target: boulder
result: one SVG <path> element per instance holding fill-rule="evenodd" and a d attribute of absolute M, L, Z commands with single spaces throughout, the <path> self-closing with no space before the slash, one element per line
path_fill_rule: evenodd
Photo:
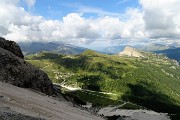
<path fill-rule="evenodd" d="M 3 39 L 5 38 L 0 37 L 0 47 L 10 52 L 11 52 L 15 55 L 23 59 L 24 57 L 24 56 L 19 46 L 16 42 L 7 40 Z"/>
<path fill-rule="evenodd" d="M 51 81 L 48 77 L 46 73 L 39 69 L 34 67 L 34 66 L 24 60 L 23 57 L 24 57 L 19 46 L 15 42 L 11 41 L 6 41 L 5 39 L 1 38 L 0 39 L 0 81 L 6 82 L 19 87 L 30 88 L 31 88 L 37 91 L 42 92 L 46 94 L 51 95 L 54 93 L 53 86 L 52 82 Z"/>

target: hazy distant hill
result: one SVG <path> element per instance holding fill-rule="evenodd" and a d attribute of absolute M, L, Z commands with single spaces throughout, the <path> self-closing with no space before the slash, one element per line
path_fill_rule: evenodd
<path fill-rule="evenodd" d="M 163 50 L 168 49 L 177 48 L 175 46 L 167 45 L 160 44 L 154 43 L 155 44 L 151 44 L 143 46 L 135 46 L 135 47 L 144 51 L 153 52 L 159 50 Z"/>
<path fill-rule="evenodd" d="M 168 58 L 178 60 L 176 61 L 180 62 L 180 48 L 172 48 L 170 49 L 160 50 L 154 51 L 155 53 L 160 54 L 166 55 Z"/>
<path fill-rule="evenodd" d="M 38 53 L 39 52 L 46 51 L 63 54 L 79 54 L 85 51 L 87 49 L 85 48 L 79 47 L 68 44 L 62 43 L 61 42 L 57 43 L 50 42 L 46 43 L 36 42 L 34 42 L 30 44 L 20 43 L 19 44 L 22 50 L 25 55 Z"/>
<path fill-rule="evenodd" d="M 126 46 L 122 46 L 124 45 L 120 46 L 110 46 L 103 49 L 103 50 L 105 53 L 116 54 L 122 51 Z"/>
<path fill-rule="evenodd" d="M 133 48 L 139 49 L 144 51 L 151 52 L 159 50 L 163 50 L 168 49 L 176 48 L 179 46 L 174 44 L 166 45 L 161 44 L 153 43 L 155 44 L 141 45 L 132 45 Z M 116 54 L 120 52 L 127 46 L 129 45 L 120 45 L 118 46 L 110 46 L 103 49 L 104 52 Z"/>
<path fill-rule="evenodd" d="M 149 44 L 151 45 L 140 47 L 138 48 L 145 51 L 152 52 L 158 54 L 162 54 L 166 56 L 171 59 L 178 60 L 176 61 L 180 62 L 180 48 L 179 44 L 161 45 L 163 44 Z"/>
<path fill-rule="evenodd" d="M 180 62 L 180 45 L 178 44 L 173 43 L 173 44 L 166 45 L 160 44 L 153 44 L 145 45 L 141 45 L 131 46 L 139 50 L 146 51 L 146 52 L 150 52 L 158 54 L 162 54 L 166 56 L 171 59 L 173 59 L 179 62 Z M 118 53 L 123 51 L 124 48 L 126 48 L 126 46 L 110 46 L 112 47 L 108 47 L 103 50 L 105 51 L 112 54 L 118 54 Z"/>

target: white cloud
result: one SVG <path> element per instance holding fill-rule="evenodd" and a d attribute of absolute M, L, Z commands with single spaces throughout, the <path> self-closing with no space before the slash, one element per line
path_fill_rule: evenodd
<path fill-rule="evenodd" d="M 96 18 L 84 18 L 82 14 L 78 13 L 70 13 L 66 16 L 64 16 L 62 20 L 47 20 L 40 16 L 34 16 L 25 11 L 22 7 L 18 7 L 16 2 L 13 4 L 8 4 L 4 5 L 0 4 L 0 9 L 1 13 L 0 18 L 0 32 L 2 36 L 8 39 L 19 41 L 38 41 L 42 40 L 47 41 L 54 41 L 52 40 L 74 43 L 84 43 L 88 44 L 97 41 L 101 41 L 105 40 L 107 41 L 124 39 L 139 38 L 143 37 L 143 27 L 142 15 L 138 9 L 129 9 L 125 14 L 125 19 L 120 19 L 119 17 L 111 16 L 103 16 Z"/>
<path fill-rule="evenodd" d="M 180 1 L 178 0 L 140 0 L 144 13 L 144 18 L 146 31 L 148 32 L 150 38 L 173 38 L 180 38 L 180 6 Z"/>
<path fill-rule="evenodd" d="M 25 1 L 29 8 L 31 8 L 33 5 L 34 7 L 34 5 L 36 1 L 37 0 L 25 0 Z"/>
<path fill-rule="evenodd" d="M 28 26 L 19 26 L 11 24 L 8 29 L 8 31 L 11 33 L 8 33 L 5 37 L 10 39 L 14 38 L 12 39 L 16 41 L 21 40 L 28 40 L 28 36 L 27 32 L 28 30 Z"/>
<path fill-rule="evenodd" d="M 114 13 L 102 10 L 102 9 L 90 7 L 80 5 L 79 7 L 78 5 L 79 9 L 78 11 L 82 14 L 89 13 L 94 13 L 99 15 L 100 16 L 114 16 L 118 17 L 122 16 L 118 13 Z"/>
<path fill-rule="evenodd" d="M 77 9 L 77 12 L 81 14 L 91 13 L 92 15 L 92 13 L 97 15 L 100 16 L 110 16 L 119 17 L 122 15 L 118 13 L 114 13 L 103 10 L 99 8 L 87 6 L 83 5 L 79 3 L 67 3 L 69 4 L 64 4 L 64 6 L 67 6 L 69 8 L 73 8 Z"/>
<path fill-rule="evenodd" d="M 34 26 L 38 26 L 43 20 L 44 19 L 40 16 L 33 16 L 31 15 L 27 12 L 21 7 L 17 7 L 19 1 L 18 0 L 15 2 L 8 2 L 8 0 L 5 3 L 4 1 L 6 0 L 2 0 L 1 2 L 0 0 L 0 28 L 1 36 L 5 37 L 5 38 L 17 41 L 33 40 L 35 31 L 33 28 Z M 37 37 L 36 41 L 38 39 Z"/>
<path fill-rule="evenodd" d="M 123 14 L 117 16 L 106 12 L 103 15 L 96 18 L 86 18 L 80 13 L 69 13 L 68 15 L 64 16 L 62 20 L 48 20 L 40 16 L 35 16 L 25 11 L 23 7 L 18 7 L 19 0 L 14 0 L 12 3 L 11 0 L 0 0 L 0 35 L 8 39 L 16 41 L 53 41 L 53 40 L 66 42 L 74 44 L 89 44 L 93 42 L 96 43 L 125 43 L 129 42 L 133 43 L 138 42 L 149 42 L 148 38 L 154 41 L 175 39 L 180 39 L 180 8 L 177 6 L 180 6 L 180 2 L 177 0 L 161 0 L 157 1 L 149 0 L 140 0 L 140 4 L 142 5 L 142 9 L 136 8 L 130 8 Z M 100 14 L 104 11 L 99 10 L 90 9 L 83 13 L 90 12 Z M 35 0 L 28 2 L 31 6 L 35 4 Z"/>
<path fill-rule="evenodd" d="M 6 4 L 12 4 L 17 5 L 18 4 L 20 0 L 1 0 L 0 3 L 5 5 Z"/>

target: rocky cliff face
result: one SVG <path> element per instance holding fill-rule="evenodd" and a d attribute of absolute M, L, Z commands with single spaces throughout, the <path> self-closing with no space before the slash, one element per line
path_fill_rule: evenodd
<path fill-rule="evenodd" d="M 15 55 L 23 59 L 24 57 L 24 55 L 23 55 L 21 50 L 18 44 L 13 41 L 5 40 L 4 38 L 0 37 L 0 47 L 10 52 L 11 52 Z"/>
<path fill-rule="evenodd" d="M 53 94 L 53 87 L 52 83 L 48 77 L 47 74 L 28 63 L 23 59 L 24 57 L 19 46 L 15 42 L 6 40 L 4 38 L 0 38 L 0 81 L 6 82 L 12 84 L 16 86 L 27 88 L 31 88 L 38 91 L 48 94 Z"/>
<path fill-rule="evenodd" d="M 123 56 L 136 57 L 144 57 L 139 51 L 131 47 L 128 46 L 126 47 L 125 48 L 121 53 L 120 51 L 119 56 Z"/>

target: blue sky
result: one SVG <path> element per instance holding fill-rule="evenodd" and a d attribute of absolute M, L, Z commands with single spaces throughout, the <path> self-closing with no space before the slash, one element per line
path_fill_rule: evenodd
<path fill-rule="evenodd" d="M 24 1 L 22 1 L 21 5 L 28 11 L 36 15 L 39 15 L 44 17 L 48 19 L 61 19 L 65 16 L 70 13 L 76 12 L 78 13 L 83 11 L 80 10 L 88 8 L 100 10 L 109 13 L 121 14 L 123 13 L 129 8 L 140 8 L 140 6 L 138 0 L 37 0 L 33 7 L 29 9 L 27 5 L 26 5 Z M 98 14 L 93 12 L 93 10 L 83 14 L 84 17 L 97 17 L 98 15 Z"/>
<path fill-rule="evenodd" d="M 180 0 L 0 0 L 0 36 L 10 40 L 13 40 L 17 42 L 33 42 L 37 41 L 46 42 L 52 41 L 59 42 L 63 42 L 83 47 L 89 47 L 87 48 L 97 49 L 104 48 L 108 46 L 127 45 L 146 44 L 157 43 L 170 44 L 175 43 L 180 43 Z"/>

